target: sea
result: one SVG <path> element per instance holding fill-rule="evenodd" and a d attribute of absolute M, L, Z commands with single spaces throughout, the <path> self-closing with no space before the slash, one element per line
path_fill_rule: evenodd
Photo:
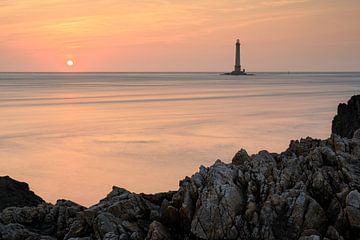
<path fill-rule="evenodd" d="M 308 137 L 325 139 L 331 135 L 331 120 L 336 113 L 338 104 L 347 101 L 351 96 L 360 92 L 360 73 L 353 72 L 329 73 L 274 73 L 259 72 L 252 76 L 225 76 L 218 73 L 0 73 L 0 176 L 8 175 L 15 179 L 29 183 L 31 190 L 53 204 L 58 199 L 70 199 L 86 206 L 94 204 L 109 193 L 114 185 L 135 192 L 153 193 L 178 189 L 179 180 L 195 173 L 201 165 L 210 166 L 218 159 L 229 163 L 236 152 L 244 147 L 250 155 L 266 148 L 269 152 L 280 152 L 286 150 L 290 140 Z"/>

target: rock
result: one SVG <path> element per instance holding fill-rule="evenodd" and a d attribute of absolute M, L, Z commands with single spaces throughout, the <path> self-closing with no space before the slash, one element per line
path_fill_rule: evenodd
<path fill-rule="evenodd" d="M 11 207 L 7 208 L 0 213 L 0 218 L 1 222 L 7 226 L 12 226 L 12 224 L 20 224 L 26 228 L 28 232 L 33 232 L 37 234 L 46 235 L 62 239 L 69 230 L 70 226 L 75 218 L 77 213 L 85 209 L 83 207 L 72 202 L 71 201 L 59 200 L 56 205 L 53 205 L 44 203 L 39 205 L 35 207 Z M 0 234 L 1 237 L 1 231 Z"/>
<path fill-rule="evenodd" d="M 325 214 L 324 209 L 319 205 L 320 204 L 310 197 L 308 197 L 308 204 L 304 206 L 305 211 L 303 217 L 304 215 L 304 220 L 302 226 L 304 230 L 312 229 L 316 230 L 321 233 L 325 233 L 325 232 L 327 228 L 326 223 L 327 225 L 328 220 Z"/>
<path fill-rule="evenodd" d="M 250 159 L 248 154 L 245 149 L 242 149 L 236 153 L 232 160 L 232 163 L 238 165 L 242 164 Z"/>
<path fill-rule="evenodd" d="M 346 212 L 347 217 L 351 228 L 358 230 L 360 230 L 360 209 L 355 208 L 351 206 L 347 206 L 345 210 Z"/>
<path fill-rule="evenodd" d="M 321 240 L 321 237 L 317 235 L 311 235 L 309 236 L 304 236 L 299 238 L 299 240 Z"/>
<path fill-rule="evenodd" d="M 311 194 L 321 205 L 325 205 L 329 203 L 333 197 L 333 190 L 331 185 L 329 182 L 329 178 L 327 174 L 328 173 L 323 173 L 322 171 L 318 171 L 314 173 L 312 177 L 312 182 L 310 186 L 309 184 L 309 190 Z"/>
<path fill-rule="evenodd" d="M 115 238 L 117 239 L 121 233 L 126 233 L 121 224 L 121 220 L 109 213 L 100 213 L 95 219 L 93 224 L 95 236 L 99 239 L 104 239 L 105 237 L 109 239 L 111 238 Z"/>
<path fill-rule="evenodd" d="M 360 95 L 356 95 L 351 97 L 347 104 L 343 103 L 339 104 L 338 107 L 337 114 L 334 118 L 332 122 L 332 132 L 343 137 L 349 138 L 349 139 L 353 137 L 355 131 L 360 128 Z"/>
<path fill-rule="evenodd" d="M 27 183 L 21 182 L 14 180 L 8 176 L 0 177 L 0 213 L 4 209 L 8 207 L 15 207 L 32 206 L 36 206 L 39 204 L 44 203 L 44 200 L 39 197 L 29 190 L 29 187 Z"/>
<path fill-rule="evenodd" d="M 151 223 L 149 227 L 149 231 L 145 239 L 148 240 L 169 240 L 173 239 L 170 233 L 167 228 L 163 226 L 160 222 L 155 221 Z"/>
<path fill-rule="evenodd" d="M 69 238 L 69 240 L 91 240 L 91 238 L 89 237 L 81 237 L 77 238 Z"/>
<path fill-rule="evenodd" d="M 237 171 L 226 166 L 223 162 L 217 161 L 213 167 L 209 170 L 207 179 L 196 203 L 196 210 L 191 225 L 191 233 L 200 238 L 205 239 L 222 239 L 227 238 L 232 239 L 236 238 L 237 234 L 233 228 L 235 225 L 235 217 L 240 210 L 241 205 L 244 200 L 239 190 L 234 181 L 237 175 Z"/>
<path fill-rule="evenodd" d="M 179 222 L 180 217 L 179 214 L 180 214 L 178 209 L 173 206 L 169 205 L 169 202 L 166 200 L 164 200 L 161 207 L 160 213 L 160 217 L 162 221 L 168 224 L 173 225 L 177 225 Z"/>
<path fill-rule="evenodd" d="M 339 240 L 341 239 L 339 234 L 335 227 L 333 226 L 329 226 L 329 227 L 326 233 L 326 237 L 331 240 Z"/>
<path fill-rule="evenodd" d="M 55 217 L 56 225 L 56 237 L 59 238 L 64 238 L 65 235 L 69 232 L 70 228 L 79 212 L 82 212 L 86 208 L 82 206 L 75 203 L 71 201 L 65 200 L 58 200 L 55 206 L 52 210 L 50 216 L 54 216 Z M 46 219 L 50 218 L 51 217 L 47 216 Z"/>
<path fill-rule="evenodd" d="M 332 134 L 331 137 L 331 141 L 333 145 L 334 150 L 336 153 L 345 152 L 346 152 L 348 146 L 347 145 L 347 141 L 346 141 L 342 138 L 339 136 L 335 134 Z"/>
<path fill-rule="evenodd" d="M 83 236 L 89 236 L 92 231 L 92 226 L 91 226 L 87 223 L 83 217 L 83 212 L 79 214 L 78 215 L 77 219 L 74 220 L 70 226 L 68 231 L 64 237 L 64 239 L 82 239 Z"/>
<path fill-rule="evenodd" d="M 147 207 L 142 200 L 142 198 L 138 196 L 134 195 L 130 195 L 130 198 L 117 202 L 110 206 L 109 205 L 108 211 L 115 216 L 121 219 L 128 220 L 134 220 L 143 218 L 147 217 L 145 215 L 149 214 Z"/>
<path fill-rule="evenodd" d="M 307 156 L 310 150 L 315 148 L 316 147 L 320 146 L 321 140 L 317 139 L 314 139 L 310 137 L 306 137 L 308 138 L 297 140 L 292 140 L 289 145 L 289 148 L 285 151 L 288 153 L 293 153 L 297 156 L 303 155 L 301 156 Z"/>
<path fill-rule="evenodd" d="M 27 229 L 23 226 L 21 224 L 13 223 L 3 226 L 0 223 L 0 239 L 5 240 L 22 240 L 26 239 L 43 240 L 54 240 L 57 239 L 49 236 L 43 236 L 39 234 L 33 232 Z"/>
<path fill-rule="evenodd" d="M 345 209 L 348 220 L 350 225 L 352 229 L 359 230 L 360 230 L 360 194 L 357 190 L 353 190 L 347 195 L 346 200 L 346 209 Z"/>
<path fill-rule="evenodd" d="M 358 139 L 360 139 L 360 128 L 356 130 L 353 135 L 353 138 Z"/>
<path fill-rule="evenodd" d="M 150 195 L 146 194 L 138 194 L 132 193 L 122 188 L 117 187 L 113 187 L 113 190 L 103 199 L 97 204 L 89 208 L 78 214 L 70 228 L 68 233 L 65 238 L 68 239 L 89 236 L 95 236 L 95 239 L 132 239 L 130 240 L 144 239 L 148 232 L 150 225 L 154 218 L 160 218 L 160 204 L 161 204 L 171 198 L 173 194 L 172 192 L 155 194 Z"/>
<path fill-rule="evenodd" d="M 360 209 L 360 193 L 356 190 L 351 191 L 347 196 L 346 199 L 346 204 L 347 206 L 351 206 L 355 208 Z"/>

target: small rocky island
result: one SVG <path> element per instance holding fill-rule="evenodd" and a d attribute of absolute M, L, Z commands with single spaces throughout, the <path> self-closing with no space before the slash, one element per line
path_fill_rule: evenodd
<path fill-rule="evenodd" d="M 228 164 L 218 160 L 210 167 L 201 166 L 199 171 L 191 177 L 187 177 L 181 181 L 178 191 L 154 194 L 136 194 L 115 186 L 110 193 L 96 205 L 86 208 L 68 200 L 58 200 L 55 205 L 47 203 L 30 191 L 28 185 L 6 177 L 0 178 L 0 239 L 6 240 L 37 239 L 62 239 L 81 240 L 104 239 L 111 240 L 146 239 L 150 240 L 211 239 L 268 240 L 272 239 L 327 240 L 360 239 L 360 129 L 360 95 L 351 98 L 348 104 L 340 104 L 332 126 L 333 134 L 326 140 L 307 138 L 290 142 L 289 148 L 280 154 L 263 151 L 250 156 L 244 149 L 240 150 Z"/>

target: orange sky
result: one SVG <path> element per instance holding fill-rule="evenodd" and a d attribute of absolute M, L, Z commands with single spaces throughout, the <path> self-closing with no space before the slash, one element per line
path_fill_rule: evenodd
<path fill-rule="evenodd" d="M 272 1 L 256 0 L 136 0 L 129 1 L 119 0 L 0 0 L 0 71 L 220 71 L 233 70 L 234 46 L 236 38 L 240 38 L 242 43 L 242 65 L 249 71 L 360 71 L 360 0 L 276 0 Z M 67 67 L 66 62 L 69 58 L 75 61 L 74 67 Z"/>

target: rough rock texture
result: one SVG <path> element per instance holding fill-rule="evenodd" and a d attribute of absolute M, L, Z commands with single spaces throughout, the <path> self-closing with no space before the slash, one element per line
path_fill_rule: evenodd
<path fill-rule="evenodd" d="M 356 96 L 351 97 L 347 104 L 343 103 L 339 104 L 338 107 L 337 114 L 334 118 L 332 124 L 332 132 L 342 137 L 352 138 L 355 131 L 360 128 L 360 95 L 356 95 Z"/>
<path fill-rule="evenodd" d="M 70 201 L 58 200 L 56 204 L 54 205 L 44 203 L 34 207 L 11 207 L 7 208 L 0 213 L 0 239 L 42 239 L 45 237 L 48 239 L 54 238 L 55 239 L 64 239 L 65 234 L 69 232 L 70 227 L 73 223 L 77 213 L 84 210 L 85 208 Z"/>
<path fill-rule="evenodd" d="M 8 207 L 16 207 L 31 206 L 35 206 L 39 204 L 45 201 L 28 189 L 30 188 L 27 183 L 21 182 L 14 180 L 7 176 L 4 177 L 0 177 L 0 211 Z"/>
<path fill-rule="evenodd" d="M 360 240 L 360 137 L 356 134 L 351 138 L 345 138 L 332 134 L 329 139 L 323 140 L 308 138 L 290 142 L 289 148 L 280 154 L 263 151 L 250 156 L 243 148 L 234 157 L 230 164 L 218 160 L 210 167 L 201 166 L 197 173 L 180 181 L 179 191 L 149 195 L 132 193 L 124 189 L 116 187 L 99 203 L 87 209 L 70 201 L 60 200 L 55 205 L 43 203 L 37 206 L 11 207 L 4 209 L 0 214 L 0 239 L 60 239 L 83 240 L 103 239 L 112 240 L 135 240 L 142 239 L 153 240 L 204 239 L 273 240 L 278 239 L 315 240 Z"/>

